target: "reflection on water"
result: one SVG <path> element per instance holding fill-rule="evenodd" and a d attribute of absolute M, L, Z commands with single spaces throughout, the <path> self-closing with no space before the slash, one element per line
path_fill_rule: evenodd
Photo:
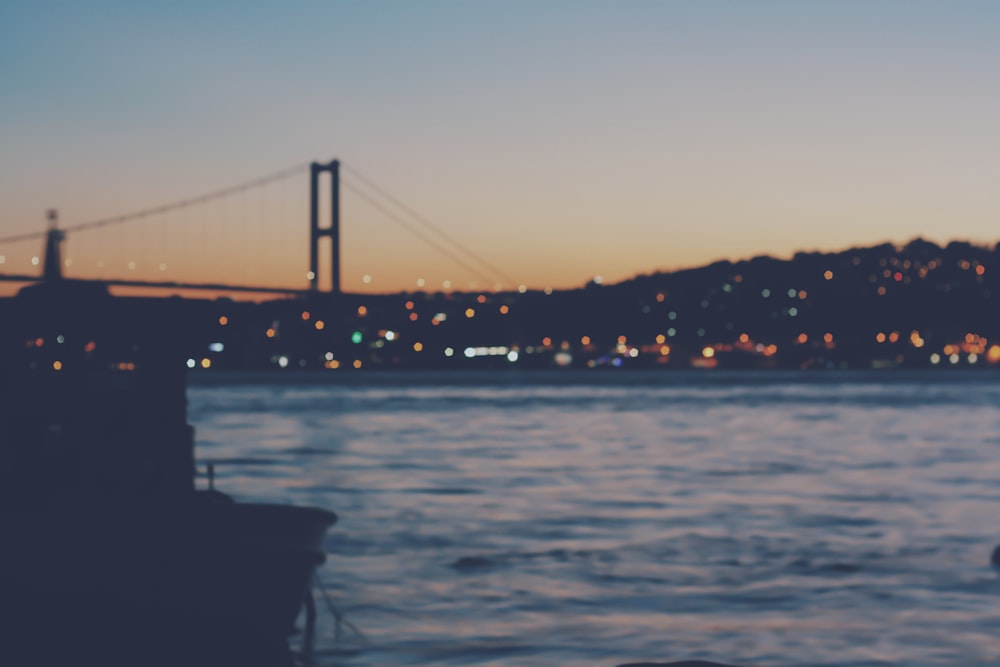
<path fill-rule="evenodd" d="M 313 665 L 614 665 L 631 661 L 697 658 L 748 665 L 985 665 L 1000 662 L 998 579 L 988 560 L 1000 536 L 1000 383 L 991 374 L 561 374 L 554 375 L 380 374 L 322 383 L 313 376 L 268 376 L 268 383 L 230 377 L 189 389 L 190 415 L 197 429 L 200 461 L 215 461 L 218 486 L 242 499 L 289 502 L 333 508 L 341 517 L 325 544 L 330 557 L 319 573 L 340 620 L 319 601 Z"/>

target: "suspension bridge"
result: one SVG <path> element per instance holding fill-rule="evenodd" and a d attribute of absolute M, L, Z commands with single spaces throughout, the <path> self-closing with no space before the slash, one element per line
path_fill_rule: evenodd
<path fill-rule="evenodd" d="M 407 274 L 407 283 L 422 291 L 526 289 L 519 283 L 443 229 L 350 165 L 335 160 L 302 164 L 221 189 L 114 216 L 63 224 L 55 210 L 48 213 L 48 228 L 0 236 L 0 280 L 19 283 L 67 278 L 100 281 L 112 286 L 172 290 L 208 290 L 218 292 L 297 295 L 324 293 L 341 294 L 344 290 L 344 259 L 351 265 L 351 283 L 357 291 L 379 290 L 379 271 Z M 366 235 L 342 233 L 341 214 L 345 205 L 374 232 Z M 346 257 L 341 243 L 343 237 L 357 239 L 357 247 Z M 413 251 L 417 240 L 428 252 Z"/>

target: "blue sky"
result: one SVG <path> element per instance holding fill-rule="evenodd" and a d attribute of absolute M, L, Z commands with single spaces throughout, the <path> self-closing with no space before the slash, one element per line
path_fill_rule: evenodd
<path fill-rule="evenodd" d="M 534 285 L 574 286 L 599 273 L 609 280 L 712 261 L 914 238 L 1000 241 L 1000 39 L 1000 3 L 966 1 L 690 2 L 41 2 L 0 6 L 0 235 L 38 229 L 53 205 L 69 223 L 122 213 L 225 186 L 301 162 L 342 158 L 518 280 Z M 378 271 L 383 289 L 402 287 L 441 258 L 406 241 L 385 242 L 398 231 L 345 195 L 345 285 L 361 290 L 360 275 Z"/>

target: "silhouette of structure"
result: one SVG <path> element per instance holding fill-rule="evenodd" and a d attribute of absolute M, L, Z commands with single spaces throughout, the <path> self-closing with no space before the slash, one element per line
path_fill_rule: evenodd
<path fill-rule="evenodd" d="M 100 279 L 102 283 L 113 286 L 200 289 L 218 291 L 265 293 L 299 296 L 320 291 L 320 243 L 325 238 L 330 238 L 330 270 L 329 279 L 332 294 L 341 294 L 340 184 L 340 164 L 337 159 L 326 163 L 313 162 L 309 165 L 310 171 L 309 256 L 308 289 L 275 287 L 263 285 L 240 285 L 224 283 L 198 283 L 182 281 L 133 280 L 127 279 Z M 189 199 L 123 216 L 73 226 L 68 231 L 91 229 L 134 220 L 210 201 L 268 183 L 294 172 L 289 170 L 203 196 Z M 65 239 L 67 230 L 59 230 L 57 213 L 54 209 L 47 212 L 48 229 L 45 233 L 45 257 L 41 276 L 1 273 L 0 280 L 16 282 L 33 282 L 40 279 L 50 282 L 61 279 L 63 262 L 60 246 Z M 330 173 L 330 217 L 328 225 L 320 225 L 320 176 L 325 173 Z M 0 242 L 21 241 L 42 236 L 38 233 L 29 233 L 0 239 Z"/>
<path fill-rule="evenodd" d="M 340 210 L 339 191 L 339 162 L 334 160 L 327 164 L 314 163 L 310 164 L 310 268 L 309 272 L 310 290 L 314 292 L 319 290 L 319 243 L 322 238 L 327 237 L 331 238 L 331 257 L 330 261 L 331 279 L 331 289 L 334 294 L 341 294 L 339 214 Z M 320 175 L 326 172 L 331 174 L 330 205 L 331 218 L 329 227 L 320 227 L 319 214 L 319 183 Z"/>
<path fill-rule="evenodd" d="M 195 488 L 193 429 L 187 423 L 183 349 L 190 336 L 183 300 L 112 297 L 101 283 L 62 278 L 58 268 L 60 231 L 53 224 L 46 241 L 45 280 L 26 287 L 8 302 L 0 338 L 0 514 L 5 548 L 0 553 L 0 611 L 5 633 L 0 645 L 0 664 L 27 664 L 17 659 L 27 651 L 42 664 L 97 662 L 95 655 L 135 637 L 135 647 L 184 645 L 198 651 L 208 643 L 258 639 L 270 649 L 280 651 L 309 590 L 316 566 L 323 561 L 322 538 L 337 516 L 318 508 L 236 502 L 218 490 Z M 52 630 L 61 641 L 46 644 L 43 635 Z M 60 655 L 63 646 L 72 646 L 73 656 Z M 171 664 L 191 664 L 183 654 Z"/>
<path fill-rule="evenodd" d="M 63 232 L 58 229 L 58 212 L 54 209 L 50 209 L 47 214 L 47 218 L 49 223 L 49 228 L 47 232 L 43 272 L 43 279 L 48 282 L 59 281 L 62 277 L 61 269 L 62 265 L 60 246 L 65 237 Z"/>
<path fill-rule="evenodd" d="M 337 160 L 301 165 L 223 189 L 124 214 L 58 228 L 50 216 L 51 248 L 47 280 L 56 279 L 57 268 L 72 266 L 77 258 L 63 256 L 57 247 L 67 234 L 116 227 L 125 223 L 148 223 L 129 226 L 147 235 L 139 242 L 113 233 L 91 248 L 99 253 L 96 258 L 85 256 L 79 264 L 92 278 L 111 286 L 196 289 L 230 292 L 270 293 L 291 296 L 315 295 L 328 287 L 332 294 L 342 294 L 340 221 L 342 170 L 351 178 L 344 182 L 356 196 L 393 223 L 449 259 L 455 265 L 486 286 L 515 285 L 519 284 L 431 221 L 418 214 L 361 173 Z M 247 224 L 265 217 L 270 226 L 285 208 L 289 199 L 281 194 L 274 196 L 262 189 L 305 172 L 308 166 L 309 178 L 308 213 L 296 207 L 295 216 L 309 217 L 309 264 L 306 284 L 300 287 L 274 287 L 248 277 L 239 284 L 230 283 L 228 274 L 223 282 L 195 282 L 165 279 L 168 264 L 188 268 L 197 263 L 208 269 L 234 265 L 234 254 L 243 253 L 238 264 L 247 271 L 287 271 L 288 265 L 273 247 L 274 239 L 254 238 Z M 35 282 L 42 278 L 15 267 L 16 261 L 25 259 L 25 253 L 0 254 L 0 281 Z M 128 273 L 105 274 L 104 253 L 109 253 L 113 265 L 123 252 L 129 252 Z M 9 245 L 47 236 L 38 231 L 0 237 L 0 251 Z M 329 174 L 329 213 L 327 218 L 324 196 L 326 192 L 325 174 Z M 236 205 L 216 206 L 236 195 L 245 195 Z M 246 261 L 251 246 L 260 252 L 253 261 Z M 234 233 L 226 230 L 225 224 L 232 225 L 239 242 L 232 243 Z M 179 217 L 190 209 L 198 209 L 193 216 Z M 134 271 L 140 270 L 157 272 L 154 277 Z M 34 256 L 30 264 L 38 266 L 40 257 Z M 329 241 L 329 255 L 320 247 Z M 248 195 L 251 191 L 258 192 L 251 203 Z M 282 242 L 291 235 L 282 234 Z M 450 279 L 443 282 L 450 289 Z"/>

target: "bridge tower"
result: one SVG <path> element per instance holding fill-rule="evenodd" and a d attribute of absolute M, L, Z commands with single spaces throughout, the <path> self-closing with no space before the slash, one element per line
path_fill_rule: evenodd
<path fill-rule="evenodd" d="M 339 222 L 340 213 L 339 190 L 339 162 L 334 160 L 327 164 L 313 162 L 310 166 L 310 268 L 309 272 L 310 290 L 319 291 L 319 242 L 322 237 L 331 237 L 331 277 L 332 293 L 337 294 L 341 293 L 340 268 L 340 245 Z M 330 198 L 331 216 L 330 225 L 326 227 L 319 227 L 319 175 L 325 172 L 331 173 L 331 191 Z"/>
<path fill-rule="evenodd" d="M 47 213 L 49 228 L 47 232 L 43 269 L 43 281 L 50 282 L 61 280 L 62 276 L 62 264 L 60 246 L 65 236 L 64 232 L 58 229 L 58 212 L 54 209 L 50 209 Z"/>

